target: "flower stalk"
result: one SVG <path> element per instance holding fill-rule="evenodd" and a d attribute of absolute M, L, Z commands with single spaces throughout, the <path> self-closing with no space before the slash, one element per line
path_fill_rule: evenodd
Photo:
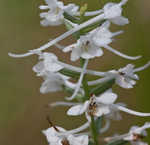
<path fill-rule="evenodd" d="M 88 64 L 90 60 L 104 55 L 103 48 L 118 56 L 130 60 L 136 60 L 141 58 L 141 55 L 135 56 L 131 56 L 124 54 L 110 46 L 113 41 L 114 43 L 114 37 L 123 33 L 123 31 L 111 32 L 110 27 L 112 23 L 121 26 L 129 24 L 129 20 L 122 15 L 123 7 L 127 2 L 129 0 L 120 0 L 118 3 L 105 1 L 106 3 L 103 8 L 93 11 L 87 11 L 88 5 L 86 4 L 80 7 L 72 3 L 65 5 L 62 1 L 56 0 L 45 0 L 46 4 L 39 7 L 40 9 L 45 11 L 40 13 L 41 21 L 41 25 L 46 27 L 49 26 L 54 26 L 65 25 L 67 31 L 63 34 L 54 39 L 50 39 L 47 43 L 36 49 L 30 50 L 29 52 L 22 54 L 17 54 L 9 53 L 9 56 L 16 58 L 26 57 L 32 55 L 38 55 L 39 62 L 33 66 L 33 70 L 38 77 L 42 77 L 44 81 L 39 89 L 42 94 L 53 92 L 63 91 L 68 93 L 69 97 L 65 97 L 66 101 L 60 101 L 52 103 L 47 106 L 51 107 L 62 106 L 70 107 L 66 114 L 70 116 L 76 116 L 84 114 L 87 120 L 84 124 L 77 128 L 69 130 L 68 131 L 61 127 L 55 125 L 47 118 L 51 127 L 41 132 L 46 136 L 49 145 L 99 145 L 99 139 L 100 135 L 109 130 L 111 124 L 111 120 L 120 121 L 122 118 L 120 111 L 133 115 L 143 117 L 150 117 L 150 113 L 144 113 L 135 111 L 127 108 L 125 103 L 116 103 L 118 98 L 117 94 L 113 92 L 113 86 L 116 84 L 125 89 L 132 89 L 139 79 L 139 77 L 136 73 L 144 70 L 150 66 L 150 61 L 146 64 L 140 67 L 135 68 L 134 64 L 129 64 L 122 68 L 104 71 L 97 71 L 88 69 Z M 129 132 L 122 135 L 116 135 L 111 137 L 107 137 L 103 140 L 109 145 L 123 145 L 129 142 L 133 145 L 148 145 L 141 140 L 147 136 L 146 129 L 150 128 L 150 123 L 145 123 L 142 127 L 134 126 L 129 130 Z M 55 54 L 50 52 L 42 52 L 53 45 L 64 53 L 71 52 L 70 60 L 74 62 L 75 61 L 80 60 L 80 67 L 68 64 L 59 60 Z M 58 42 L 70 36 L 72 35 L 76 42 L 67 46 L 60 45 Z M 97 79 L 91 80 L 89 82 L 89 75 L 98 77 Z M 105 125 L 102 122 L 104 119 Z M 90 129 L 89 130 L 85 132 L 86 129 Z"/>

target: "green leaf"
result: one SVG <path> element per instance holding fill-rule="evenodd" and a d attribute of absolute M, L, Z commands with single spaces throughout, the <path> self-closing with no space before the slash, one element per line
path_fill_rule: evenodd
<path fill-rule="evenodd" d="M 66 12 L 63 13 L 63 14 L 65 18 L 66 19 L 71 21 L 71 22 L 79 24 L 80 23 L 80 19 L 77 18 L 70 15 Z"/>
<path fill-rule="evenodd" d="M 118 141 L 114 141 L 110 142 L 107 144 L 105 145 L 124 145 L 128 143 L 128 141 L 120 140 L 116 140 Z"/>
<path fill-rule="evenodd" d="M 111 79 L 111 80 L 104 82 L 106 83 L 101 83 L 95 87 L 90 90 L 90 94 L 93 94 L 98 95 L 103 93 L 107 90 L 111 88 L 115 82 L 115 79 Z"/>
<path fill-rule="evenodd" d="M 95 29 L 100 26 L 101 26 L 101 24 L 105 21 L 99 21 L 95 23 L 80 30 L 80 33 L 83 35 Z"/>
<path fill-rule="evenodd" d="M 77 79 L 80 77 L 80 73 L 78 72 L 77 72 L 70 70 L 63 68 L 65 69 L 60 70 L 59 72 L 64 75 Z"/>

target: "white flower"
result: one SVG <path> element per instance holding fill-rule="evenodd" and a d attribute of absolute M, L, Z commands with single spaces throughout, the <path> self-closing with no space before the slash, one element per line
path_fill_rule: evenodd
<path fill-rule="evenodd" d="M 115 78 L 116 85 L 117 84 L 122 87 L 125 88 L 133 88 L 133 87 L 136 83 L 135 79 L 136 80 L 140 80 L 139 79 L 138 75 L 134 74 L 134 65 L 130 64 L 129 63 L 126 67 L 122 68 L 121 67 L 118 71 L 114 70 L 113 70 L 109 72 L 113 74 L 116 75 Z"/>
<path fill-rule="evenodd" d="M 112 112 L 112 115 L 117 115 L 114 113 L 119 113 L 119 111 L 122 111 L 132 115 L 141 116 L 150 116 L 150 113 L 143 113 L 132 110 L 127 108 L 123 105 L 118 103 L 114 104 L 117 98 L 117 96 L 116 94 L 111 92 L 112 91 L 106 91 L 106 92 L 102 94 L 99 97 L 93 96 L 89 99 L 91 100 L 86 101 L 83 103 L 76 105 L 75 105 L 72 107 L 67 111 L 67 114 L 73 116 L 82 115 L 80 114 L 86 113 L 88 115 L 92 115 L 98 117 L 102 116 L 103 115 L 110 115 Z"/>
<path fill-rule="evenodd" d="M 146 123 L 141 127 L 135 126 L 131 127 L 131 128 L 127 136 L 123 138 L 124 140 L 131 141 L 137 141 L 143 137 L 148 135 L 147 134 L 146 129 L 150 128 L 150 123 Z"/>
<path fill-rule="evenodd" d="M 148 145 L 147 143 L 143 142 L 142 143 L 142 139 L 146 136 L 147 136 L 147 134 L 146 129 L 150 128 L 150 123 L 146 123 L 141 127 L 135 126 L 131 127 L 131 128 L 128 133 L 122 135 L 118 135 L 113 137 L 108 137 L 104 140 L 109 141 L 113 141 L 120 140 L 131 141 L 129 142 L 133 145 Z"/>
<path fill-rule="evenodd" d="M 149 62 L 143 66 L 138 68 L 133 68 L 136 67 L 132 64 L 129 64 L 125 67 L 124 68 L 120 68 L 118 71 L 114 70 L 113 70 L 108 73 L 113 73 L 111 74 L 115 75 L 115 80 L 116 84 L 117 84 L 122 87 L 125 88 L 133 88 L 133 87 L 136 83 L 135 79 L 136 80 L 139 80 L 139 78 L 137 74 L 135 74 L 135 73 L 143 70 L 149 67 L 150 66 L 150 62 Z"/>
<path fill-rule="evenodd" d="M 137 74 L 134 73 L 139 72 L 149 67 L 150 65 L 150 61 L 144 65 L 143 66 L 138 68 L 133 68 L 136 67 L 132 64 L 129 64 L 123 68 L 121 68 L 118 70 L 112 70 L 105 73 L 105 77 L 104 78 L 92 81 L 89 81 L 88 84 L 91 85 L 95 85 L 99 83 L 104 83 L 102 82 L 108 81 L 112 79 L 115 79 L 116 85 L 117 83 L 120 87 L 127 88 L 125 89 L 134 88 L 132 87 L 136 84 L 136 80 L 139 80 L 139 78 Z"/>
<path fill-rule="evenodd" d="M 107 21 L 105 22 L 99 27 L 90 32 L 93 37 L 92 38 L 94 42 L 97 46 L 102 47 L 111 43 L 112 41 L 112 37 L 113 37 L 120 34 L 121 33 L 123 32 L 121 31 L 119 31 L 115 33 L 110 32 L 109 27 L 110 27 L 110 23 L 111 22 Z"/>
<path fill-rule="evenodd" d="M 46 129 L 48 130 L 44 130 L 43 133 L 46 137 L 49 144 L 52 145 L 88 145 L 88 137 L 87 135 L 75 136 L 71 134 L 64 135 L 62 134 L 66 132 L 66 130 L 60 127 L 57 127 L 57 125 L 54 129 L 53 127 Z"/>
<path fill-rule="evenodd" d="M 33 67 L 33 71 L 37 73 L 38 76 L 40 76 L 46 73 L 53 72 L 57 72 L 64 68 L 63 66 L 58 64 L 57 62 L 58 60 L 57 56 L 52 53 L 51 53 L 43 52 L 45 53 L 40 53 L 39 56 L 40 61 L 42 58 L 42 61 L 41 61 Z"/>
<path fill-rule="evenodd" d="M 63 86 L 72 87 L 70 82 L 69 85 L 69 86 L 66 85 L 69 83 L 66 83 L 70 81 L 68 81 L 69 77 L 67 77 L 59 73 L 55 73 L 49 72 L 50 73 L 46 73 L 48 74 L 44 76 L 44 81 L 41 86 L 40 88 L 40 92 L 44 94 L 46 93 L 59 91 L 63 90 Z"/>
<path fill-rule="evenodd" d="M 90 34 L 86 34 L 88 35 L 80 36 L 80 39 L 76 41 L 78 42 L 76 43 L 71 45 L 63 49 L 63 52 L 73 51 L 71 53 L 71 60 L 74 61 L 78 60 L 80 57 L 85 59 L 89 59 L 103 55 L 103 51 L 97 46 L 93 43 L 92 38 Z"/>
<path fill-rule="evenodd" d="M 129 56 L 118 51 L 109 46 L 109 44 L 113 41 L 113 37 L 118 35 L 122 33 L 124 31 L 110 32 L 109 28 L 110 26 L 110 22 L 108 21 L 106 21 L 99 27 L 93 30 L 87 34 L 83 36 L 80 36 L 80 38 L 77 42 L 77 43 L 70 45 L 69 46 L 64 48 L 63 51 L 64 52 L 72 51 L 71 54 L 71 60 L 74 61 L 78 60 L 81 57 L 85 59 L 89 59 L 104 55 L 103 54 L 103 52 L 102 47 L 103 47 L 109 51 L 110 51 L 113 53 L 126 59 L 130 59 L 133 60 L 138 59 L 142 56 L 134 56 L 136 57 Z"/>
<path fill-rule="evenodd" d="M 104 6 L 103 10 L 104 12 L 104 16 L 105 14 L 104 18 L 110 21 L 115 24 L 120 25 L 124 25 L 129 23 L 128 19 L 122 16 L 122 5 L 123 5 L 128 1 L 126 0 L 122 0 L 121 2 L 117 4 L 118 3 L 108 3 Z"/>
<path fill-rule="evenodd" d="M 105 5 L 105 11 L 103 8 L 104 13 L 101 13 L 102 12 L 101 9 L 98 13 L 100 12 L 100 14 L 97 16 L 79 25 L 78 25 L 72 29 L 66 32 L 55 39 L 53 40 L 51 40 L 47 43 L 40 47 L 34 50 L 42 51 L 54 45 L 60 41 L 71 35 L 76 32 L 90 25 L 102 20 L 107 19 L 111 20 L 116 18 L 116 17 L 120 16 L 120 15 L 117 10 L 117 13 L 119 14 L 114 14 L 111 16 L 108 15 L 108 13 L 112 13 L 111 12 L 113 9 L 116 10 L 115 7 L 119 7 L 121 10 L 121 6 L 125 4 L 127 0 L 122 0 L 121 2 L 112 6 L 112 3 L 111 6 L 109 4 L 109 9 L 108 9 L 108 5 L 107 8 Z M 25 57 L 35 54 L 32 50 L 27 53 L 21 54 L 17 54 L 9 53 L 10 56 L 19 58 L 24 57 Z M 60 20 L 55 18 L 55 14 L 57 16 L 54 11 L 53 13 L 52 11 L 52 15 L 54 15 L 54 22 L 56 22 L 53 24 L 60 24 L 60 21 L 55 21 L 56 20 Z M 41 6 L 41 9 L 45 9 L 50 7 L 49 6 Z M 42 14 L 44 18 L 49 14 L 47 13 L 43 13 L 45 14 Z M 49 24 L 48 20 L 45 21 L 45 25 L 48 25 Z M 59 18 L 62 19 L 61 14 L 62 13 L 59 9 L 60 13 Z M 55 5 L 56 1 L 54 1 L 54 6 L 57 5 L 56 3 Z M 107 10 L 112 10 L 110 12 Z M 121 23 L 120 20 L 119 23 Z M 137 59 L 139 58 L 134 58 Z M 114 10 L 113 12 L 115 12 Z"/>
<path fill-rule="evenodd" d="M 91 100 L 86 101 L 84 104 L 76 105 L 70 108 L 67 112 L 68 115 L 70 115 L 74 116 L 83 114 L 84 112 L 88 114 L 89 115 L 93 115 L 97 117 L 99 117 L 103 115 L 109 114 L 111 111 L 111 107 L 110 109 L 111 104 L 113 104 L 117 98 L 117 95 L 113 93 L 109 92 L 105 92 L 107 93 L 104 93 L 98 97 L 93 96 L 89 99 Z"/>
<path fill-rule="evenodd" d="M 49 11 L 48 12 L 44 12 L 40 14 L 40 17 L 45 19 L 41 21 L 41 24 L 44 26 L 53 26 L 62 24 L 64 19 L 64 15 L 63 17 L 64 12 L 66 12 L 71 15 L 75 15 L 77 12 L 79 8 L 79 7 L 74 4 L 69 4 L 65 6 L 64 6 L 63 2 L 56 0 L 45 0 L 45 1 L 47 5 L 45 6 L 41 5 L 43 6 L 40 6 L 40 9 L 49 9 Z"/>
<path fill-rule="evenodd" d="M 105 47 L 103 46 L 110 44 L 112 41 L 112 37 L 120 34 L 122 31 L 117 32 L 113 33 L 109 31 L 110 22 L 106 21 L 99 27 L 90 32 L 86 35 L 82 36 L 80 36 L 80 38 L 77 42 L 77 43 L 71 45 L 63 49 L 64 52 L 72 51 L 71 54 L 71 60 L 74 61 L 78 60 L 80 57 L 85 59 L 89 59 L 101 56 L 103 55 L 103 51 L 101 47 Z"/>

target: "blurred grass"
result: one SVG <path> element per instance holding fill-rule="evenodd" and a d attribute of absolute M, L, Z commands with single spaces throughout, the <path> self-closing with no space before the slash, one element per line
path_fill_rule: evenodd
<path fill-rule="evenodd" d="M 44 28 L 40 26 L 39 10 L 38 6 L 44 2 L 40 0 L 15 0 L 11 1 L 5 0 L 0 0 L 0 18 L 1 16 L 0 29 L 1 54 L 0 69 L 1 94 L 0 107 L 1 112 L 0 123 L 0 144 L 10 145 L 34 145 L 32 144 L 40 145 L 47 144 L 45 139 L 40 130 L 47 128 L 48 124 L 45 118 L 47 114 L 50 114 L 53 120 L 56 124 L 61 125 L 69 129 L 69 128 L 76 127 L 84 122 L 84 120 L 80 120 L 80 117 L 76 117 L 72 118 L 65 115 L 66 108 L 58 108 L 50 110 L 51 109 L 44 107 L 50 102 L 58 100 L 63 100 L 64 93 L 58 93 L 43 95 L 39 94 L 39 88 L 42 80 L 36 77 L 32 70 L 32 66 L 37 62 L 37 58 L 35 56 L 22 59 L 14 59 L 7 56 L 8 52 L 13 52 L 20 53 L 37 47 L 43 44 L 48 40 L 56 37 L 64 32 L 63 26 L 59 27 L 54 27 Z M 150 15 L 149 10 L 150 2 L 146 0 L 137 0 L 133 1 L 129 1 L 125 9 L 125 15 L 130 19 L 131 23 L 127 26 L 123 27 L 113 26 L 112 30 L 121 29 L 125 30 L 125 33 L 117 38 L 117 41 L 112 44 L 113 47 L 121 51 L 130 55 L 136 55 L 140 54 L 145 56 L 140 60 L 133 62 L 120 58 L 106 51 L 105 52 L 105 57 L 93 60 L 90 64 L 90 68 L 94 68 L 98 70 L 105 70 L 122 67 L 128 63 L 133 63 L 140 67 L 150 59 L 150 43 L 149 39 L 150 29 L 149 30 L 150 22 Z M 144 71 L 139 73 L 141 79 L 138 82 L 135 88 L 131 90 L 124 90 L 116 86 L 114 89 L 120 96 L 119 100 L 127 103 L 129 107 L 141 111 L 150 112 L 150 108 L 149 104 L 150 100 L 149 96 L 150 68 Z M 113 131 L 108 132 L 109 136 L 116 130 L 121 133 L 126 132 L 130 126 L 137 123 L 141 125 L 146 121 L 150 121 L 150 118 L 141 118 L 124 115 L 124 120 L 118 123 L 114 122 L 111 128 Z M 81 0 L 74 1 L 75 3 L 83 5 L 85 3 L 89 3 L 89 10 L 101 7 L 98 0 L 93 1 Z M 63 54 L 56 49 L 52 49 L 53 52 L 57 53 L 61 60 L 69 61 L 69 57 L 67 54 Z M 70 39 L 62 40 L 63 44 L 68 44 L 74 41 Z M 72 2 L 70 1 L 65 1 L 65 3 Z"/>

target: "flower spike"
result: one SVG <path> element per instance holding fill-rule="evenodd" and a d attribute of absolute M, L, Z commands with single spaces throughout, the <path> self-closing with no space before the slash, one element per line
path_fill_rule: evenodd
<path fill-rule="evenodd" d="M 105 17 L 105 16 L 103 13 L 99 15 L 81 24 L 66 32 L 55 39 L 51 41 L 50 41 L 44 45 L 34 50 L 44 51 L 42 50 L 44 50 L 50 47 L 60 41 L 64 39 L 74 33 L 82 29 L 83 28 L 84 28 L 96 22 L 104 19 Z M 15 54 L 15 55 L 11 53 L 9 53 L 10 56 L 14 56 L 20 58 L 18 57 L 22 58 L 20 57 L 25 57 L 35 54 L 29 51 L 28 53 L 22 54 Z M 121 3 L 121 7 L 125 2 L 126 1 L 121 1 L 124 3 Z"/>

